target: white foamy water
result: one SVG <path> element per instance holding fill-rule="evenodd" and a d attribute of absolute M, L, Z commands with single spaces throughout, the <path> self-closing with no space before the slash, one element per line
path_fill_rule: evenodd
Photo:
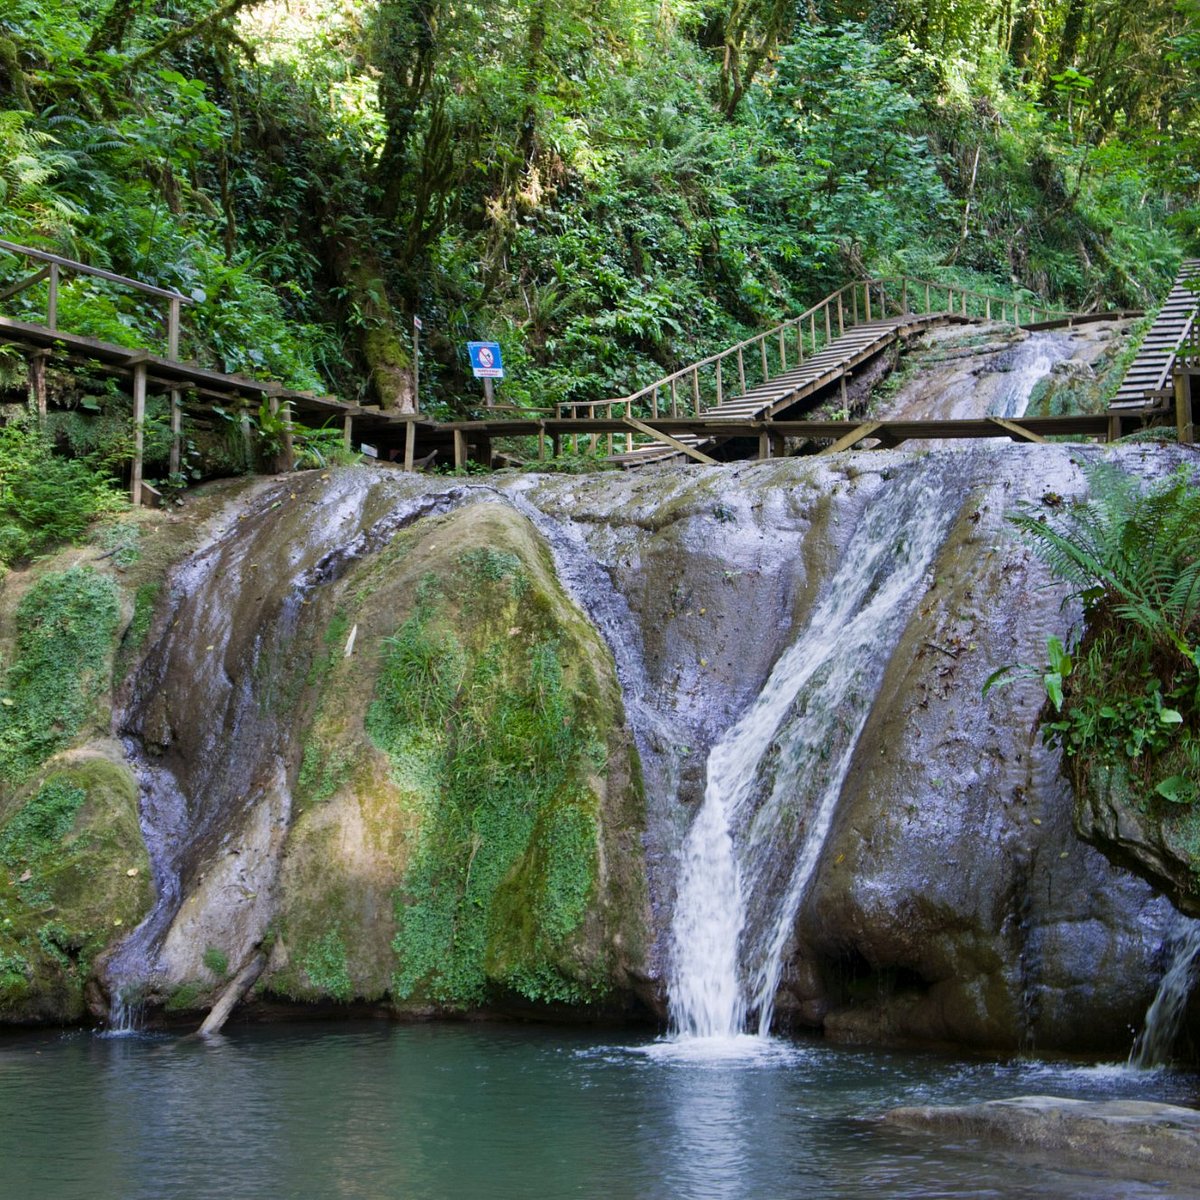
<path fill-rule="evenodd" d="M 1141 1069 L 1156 1068 L 1167 1062 L 1180 1029 L 1188 1001 L 1200 970 L 1200 921 L 1180 916 L 1172 927 L 1169 937 L 1171 962 L 1161 981 L 1156 995 L 1147 1012 L 1142 1030 L 1136 1039 L 1129 1058 L 1129 1066 Z"/>

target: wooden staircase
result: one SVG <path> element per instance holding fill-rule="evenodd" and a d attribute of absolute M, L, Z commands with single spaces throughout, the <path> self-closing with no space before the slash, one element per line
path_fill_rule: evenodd
<path fill-rule="evenodd" d="M 1111 414 L 1118 416 L 1149 407 L 1157 407 L 1169 403 L 1174 396 L 1172 377 L 1177 355 L 1182 344 L 1189 339 L 1196 324 L 1197 310 L 1200 305 L 1200 260 L 1184 260 L 1173 286 L 1130 366 L 1109 408 Z"/>

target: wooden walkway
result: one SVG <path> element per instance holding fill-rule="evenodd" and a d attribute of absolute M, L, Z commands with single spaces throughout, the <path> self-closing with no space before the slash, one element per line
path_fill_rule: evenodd
<path fill-rule="evenodd" d="M 1136 355 L 1127 370 L 1122 383 L 1110 406 L 1110 411 L 1119 414 L 1135 409 L 1164 404 L 1174 396 L 1172 375 L 1178 350 L 1192 332 L 1200 302 L 1200 291 L 1188 286 L 1190 280 L 1200 285 L 1200 260 L 1186 260 L 1182 265 L 1174 284 Z"/>
<path fill-rule="evenodd" d="M 50 361 L 129 380 L 135 442 L 131 465 L 132 502 L 142 503 L 142 444 L 147 393 L 169 395 L 173 440 L 171 471 L 178 469 L 183 413 L 205 418 L 220 404 L 253 417 L 246 405 L 265 406 L 282 418 L 286 430 L 278 470 L 291 468 L 291 429 L 341 423 L 344 441 L 410 470 L 424 459 L 459 468 L 472 461 L 491 465 L 494 438 L 535 438 L 539 459 L 569 450 L 594 454 L 603 447 L 614 462 L 635 466 L 684 457 L 711 464 L 713 456 L 770 458 L 782 454 L 784 437 L 810 441 L 825 454 L 865 443 L 888 447 L 910 440 L 1007 437 L 1036 442 L 1054 435 L 1110 439 L 1124 431 L 1114 416 L 923 421 L 808 420 L 798 406 L 820 394 L 827 397 L 861 367 L 901 341 L 935 325 L 996 320 L 1032 330 L 1138 315 L 1126 313 L 1072 314 L 914 279 L 868 280 L 847 285 L 797 317 L 677 371 L 628 396 L 610 400 L 562 404 L 542 415 L 487 409 L 482 420 L 434 422 L 418 413 L 400 413 L 288 388 L 276 382 L 213 370 L 179 358 L 181 312 L 191 301 L 184 296 L 50 254 L 0 241 L 0 250 L 42 264 L 34 274 L 0 290 L 0 301 L 48 279 L 48 305 L 44 324 L 0 317 L 0 342 L 20 347 L 29 359 L 31 393 L 40 412 L 47 411 L 46 365 Z M 103 278 L 165 305 L 164 352 L 116 345 L 59 329 L 56 315 L 60 274 L 71 271 Z M 1151 411 L 1143 401 L 1127 409 L 1131 422 Z M 1200 374 L 1199 345 L 1190 360 Z M 614 438 L 625 450 L 615 455 Z"/>
<path fill-rule="evenodd" d="M 911 277 L 856 281 L 827 297 L 800 316 L 665 377 L 631 395 L 604 401 L 558 405 L 557 417 L 589 418 L 623 416 L 629 429 L 622 435 L 623 449 L 616 453 L 612 434 L 605 435 L 610 461 L 628 468 L 688 457 L 707 463 L 725 442 L 746 437 L 737 424 L 771 421 L 780 415 L 800 416 L 799 405 L 813 397 L 830 398 L 839 385 L 845 410 L 847 380 L 860 368 L 894 346 L 933 326 L 997 321 L 1032 331 L 1130 315 L 1126 313 L 1078 314 L 1034 306 L 1018 298 L 1003 298 Z M 669 435 L 660 417 L 686 415 L 688 409 L 698 424 L 703 417 L 705 428 Z M 850 445 L 867 435 L 851 435 L 863 422 L 848 422 L 843 432 Z M 598 448 L 594 436 L 589 448 Z"/>

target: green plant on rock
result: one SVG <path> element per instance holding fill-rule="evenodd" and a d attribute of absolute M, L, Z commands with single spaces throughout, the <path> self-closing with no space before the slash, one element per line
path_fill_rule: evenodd
<path fill-rule="evenodd" d="M 229 963 L 227 954 L 217 946 L 207 946 L 203 954 L 202 959 L 204 967 L 214 976 L 218 979 L 222 979 L 229 973 Z"/>
<path fill-rule="evenodd" d="M 1058 745 L 1086 771 L 1090 763 L 1117 764 L 1134 780 L 1140 803 L 1190 804 L 1197 799 L 1200 759 L 1200 492 L 1186 467 L 1150 487 L 1105 463 L 1088 469 L 1088 496 L 1068 504 L 1049 492 L 1039 505 L 1027 504 L 1009 518 L 1056 575 L 1071 584 L 1084 607 L 1085 627 L 1072 655 L 1055 636 L 1047 640 L 1048 663 L 1042 668 L 1006 668 L 989 678 L 984 692 L 1022 674 L 1041 674 L 1051 712 L 1042 729 L 1045 740 Z"/>
<path fill-rule="evenodd" d="M 6 676 L 0 699 L 0 779 L 15 784 L 27 778 L 46 758 L 70 742 L 85 724 L 104 681 L 119 615 L 117 585 L 88 567 L 76 567 L 45 576 L 32 586 L 18 606 L 16 614 L 16 657 Z"/>

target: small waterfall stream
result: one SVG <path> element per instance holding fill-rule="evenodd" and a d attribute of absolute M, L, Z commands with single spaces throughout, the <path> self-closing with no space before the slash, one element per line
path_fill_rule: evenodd
<path fill-rule="evenodd" d="M 854 750 L 871 709 L 888 656 L 915 603 L 917 588 L 945 537 L 958 504 L 951 485 L 926 470 L 913 470 L 882 489 L 871 502 L 805 627 L 777 663 L 759 697 L 709 754 L 706 794 L 683 847 L 678 898 L 672 932 L 673 962 L 670 1001 L 673 1031 L 682 1038 L 732 1038 L 754 1027 L 760 1037 L 769 1033 L 785 953 L 807 885 L 816 867 Z"/>
<path fill-rule="evenodd" d="M 1179 916 L 1170 931 L 1168 943 L 1172 957 L 1129 1056 L 1129 1065 L 1142 1070 L 1167 1064 L 1183 1020 L 1189 998 L 1200 974 L 1200 921 Z"/>

